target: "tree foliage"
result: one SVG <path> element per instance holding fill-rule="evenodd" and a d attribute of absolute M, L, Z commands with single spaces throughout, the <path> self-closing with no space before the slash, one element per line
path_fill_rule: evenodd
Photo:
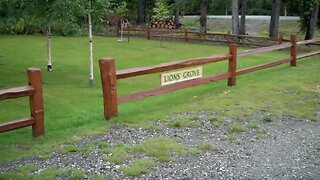
<path fill-rule="evenodd" d="M 157 0 L 155 4 L 155 7 L 153 8 L 154 16 L 155 17 L 159 19 L 169 15 L 169 8 L 166 0 Z"/>
<path fill-rule="evenodd" d="M 53 34 L 68 35 L 84 35 L 87 31 L 87 4 L 88 0 L 74 0 L 70 1 L 62 0 L 0 0 L 0 33 L 20 34 L 43 33 L 49 22 L 51 23 Z M 124 16 L 132 23 L 138 22 L 138 1 L 142 6 L 140 8 L 142 15 L 143 23 L 148 23 L 154 15 L 160 17 L 171 15 L 182 15 L 200 15 L 200 0 L 92 0 L 93 7 L 92 12 L 94 32 L 96 32 L 104 26 L 101 17 L 105 16 L 112 12 Z M 281 16 L 287 11 L 287 15 L 298 15 L 301 19 L 301 29 L 305 31 L 310 21 L 310 16 L 316 4 L 319 3 L 319 0 L 281 0 Z M 248 0 L 246 15 L 271 15 L 272 0 Z M 231 5 L 233 0 L 204 0 L 208 3 L 207 13 L 211 15 L 231 15 L 232 10 Z M 178 9 L 178 14 L 175 13 Z"/>

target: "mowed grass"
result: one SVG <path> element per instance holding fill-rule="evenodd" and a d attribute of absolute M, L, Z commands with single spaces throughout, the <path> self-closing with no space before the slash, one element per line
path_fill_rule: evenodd
<path fill-rule="evenodd" d="M 42 36 L 0 36 L 0 89 L 25 85 L 27 81 L 26 72 L 27 67 L 40 67 L 43 71 L 43 83 L 45 114 L 45 135 L 37 139 L 32 139 L 30 127 L 0 134 L 0 162 L 7 161 L 33 155 L 45 157 L 60 144 L 66 144 L 80 139 L 84 135 L 105 133 L 113 123 L 122 123 L 146 126 L 150 120 L 159 119 L 165 119 L 167 115 L 178 112 L 208 110 L 218 112 L 219 116 L 226 116 L 244 118 L 262 110 L 278 115 L 287 114 L 317 121 L 319 108 L 320 78 L 318 72 L 320 68 L 319 56 L 312 57 L 298 63 L 298 68 L 290 68 L 288 64 L 238 77 L 237 86 L 233 87 L 226 86 L 226 80 L 174 92 L 167 94 L 126 103 L 119 105 L 119 116 L 107 122 L 103 116 L 103 103 L 98 60 L 104 57 L 113 57 L 116 61 L 117 70 L 152 65 L 191 58 L 227 53 L 229 47 L 169 42 L 165 43 L 165 48 L 160 48 L 160 42 L 141 39 L 132 38 L 130 43 L 118 43 L 116 38 L 94 37 L 94 59 L 95 79 L 94 88 L 89 88 L 89 70 L 88 39 L 84 37 L 72 38 L 52 36 L 52 51 L 53 73 L 46 72 L 46 38 Z M 159 74 L 154 74 L 122 80 L 118 81 L 118 94 L 122 95 L 152 88 L 159 87 Z M 0 101 L 0 122 L 29 116 L 28 98 Z M 244 68 L 249 66 L 277 60 L 289 56 L 287 51 L 277 51 L 238 59 L 238 68 Z M 227 71 L 227 62 L 218 63 L 204 66 L 204 75 Z"/>

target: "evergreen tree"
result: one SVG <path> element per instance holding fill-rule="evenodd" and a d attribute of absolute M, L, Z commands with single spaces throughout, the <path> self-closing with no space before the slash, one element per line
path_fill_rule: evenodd
<path fill-rule="evenodd" d="M 169 8 L 167 4 L 167 1 L 165 0 L 157 0 L 155 4 L 155 7 L 153 8 L 154 16 L 155 17 L 159 19 L 169 15 Z"/>

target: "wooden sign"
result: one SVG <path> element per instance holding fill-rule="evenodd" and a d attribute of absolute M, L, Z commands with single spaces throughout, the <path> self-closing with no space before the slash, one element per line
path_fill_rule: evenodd
<path fill-rule="evenodd" d="M 197 68 L 188 69 L 180 71 L 172 72 L 161 74 L 161 86 L 163 86 L 176 83 L 185 81 L 194 79 L 201 78 L 202 76 L 202 67 L 195 67 Z"/>

